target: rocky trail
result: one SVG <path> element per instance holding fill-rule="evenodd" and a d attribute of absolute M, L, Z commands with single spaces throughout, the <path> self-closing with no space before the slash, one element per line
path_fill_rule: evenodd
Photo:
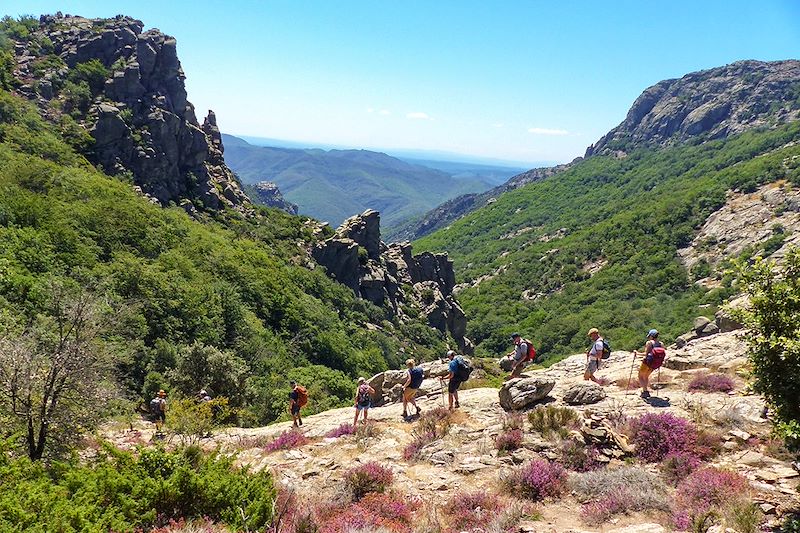
<path fill-rule="evenodd" d="M 602 387 L 582 381 L 585 355 L 574 355 L 545 369 L 525 372 L 523 378 L 506 382 L 502 390 L 516 398 L 525 391 L 530 404 L 523 408 L 524 413 L 541 404 L 571 407 L 580 413 L 583 425 L 569 436 L 582 444 L 597 444 L 603 452 L 599 458 L 609 469 L 625 465 L 630 449 L 625 437 L 616 430 L 620 420 L 649 412 L 669 412 L 715 430 L 723 437 L 722 451 L 710 464 L 743 474 L 752 484 L 756 502 L 768 518 L 798 506 L 797 487 L 800 475 L 790 462 L 768 456 L 770 427 L 763 398 L 749 392 L 741 373 L 747 362 L 740 330 L 691 339 L 681 349 L 671 347 L 665 367 L 652 375 L 653 395 L 649 401 L 642 400 L 634 382 L 627 388 L 633 358 L 629 352 L 614 352 L 597 374 L 607 385 Z M 390 403 L 396 375 L 391 370 L 372 379 L 376 389 L 387 393 L 386 404 L 369 410 L 370 431 L 334 438 L 325 435 L 353 419 L 353 408 L 341 408 L 305 417 L 301 430 L 309 442 L 294 449 L 266 452 L 265 445 L 291 428 L 291 421 L 258 428 L 226 428 L 203 440 L 203 448 L 237 453 L 239 462 L 255 469 L 271 469 L 279 482 L 294 489 L 303 500 L 316 501 L 336 498 L 344 471 L 356 465 L 374 461 L 391 468 L 395 477 L 394 488 L 428 502 L 445 502 L 458 492 L 483 490 L 493 493 L 502 492 L 501 477 L 523 462 L 538 458 L 555 459 L 562 441 L 545 439 L 525 424 L 522 448 L 509 452 L 498 452 L 494 439 L 501 433 L 507 412 L 500 405 L 497 388 L 469 388 L 460 393 L 461 407 L 454 412 L 449 434 L 423 448 L 418 459 L 404 460 L 403 449 L 414 440 L 417 422 L 402 420 L 402 403 Z M 648 532 L 665 530 L 652 515 L 636 513 L 615 518 L 601 530 L 582 525 L 578 513 L 581 503 L 574 494 L 540 506 L 541 519 L 520 524 L 520 531 L 605 531 Z M 424 412 L 444 406 L 437 376 L 447 371 L 441 363 L 426 364 L 426 378 L 418 402 Z M 734 378 L 736 388 L 728 393 L 687 392 L 687 385 L 696 375 L 713 371 Z M 148 440 L 153 430 L 142 423 L 135 438 L 117 433 L 111 436 L 118 446 L 129 447 Z M 640 467 L 657 473 L 653 464 Z"/>

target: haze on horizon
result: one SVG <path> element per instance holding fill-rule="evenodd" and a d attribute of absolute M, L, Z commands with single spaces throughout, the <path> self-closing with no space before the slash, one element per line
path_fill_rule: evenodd
<path fill-rule="evenodd" d="M 745 59 L 772 60 L 795 58 L 800 47 L 800 4 L 789 0 L 757 2 L 730 1 L 647 3 L 633 1 L 550 3 L 541 2 L 413 1 L 399 3 L 354 1 L 343 4 L 319 0 L 303 2 L 213 2 L 99 1 L 5 0 L 3 14 L 13 16 L 61 12 L 90 17 L 112 17 L 121 12 L 176 37 L 190 98 L 201 120 L 207 109 L 215 110 L 222 131 L 241 136 L 281 139 L 314 145 L 328 145 L 384 150 L 427 150 L 524 163 L 571 160 L 620 121 L 641 91 L 658 81 Z"/>

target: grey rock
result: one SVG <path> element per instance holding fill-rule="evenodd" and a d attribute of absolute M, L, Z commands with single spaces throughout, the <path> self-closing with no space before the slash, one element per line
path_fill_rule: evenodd
<path fill-rule="evenodd" d="M 722 308 L 716 312 L 715 317 L 715 322 L 718 327 L 720 332 L 726 332 L 738 330 L 743 328 L 743 324 L 732 318 L 730 314 L 724 310 Z"/>
<path fill-rule="evenodd" d="M 539 377 L 513 379 L 505 382 L 499 391 L 499 395 L 500 405 L 507 410 L 517 410 L 534 404 L 540 401 L 546 397 L 555 385 L 555 380 L 541 377 Z"/>
<path fill-rule="evenodd" d="M 720 332 L 720 329 L 715 322 L 710 322 L 705 325 L 701 331 L 702 336 L 712 335 Z"/>
<path fill-rule="evenodd" d="M 581 405 L 593 404 L 603 400 L 607 396 L 606 392 L 602 387 L 591 381 L 584 381 L 576 384 L 567 389 L 564 394 L 563 398 L 566 403 L 574 405 L 578 404 Z"/>
<path fill-rule="evenodd" d="M 704 316 L 700 316 L 695 318 L 693 328 L 694 332 L 701 333 L 705 326 L 711 322 L 711 320 Z"/>
<path fill-rule="evenodd" d="M 273 182 L 267 181 L 260 181 L 254 187 L 255 193 L 252 198 L 254 202 L 270 207 L 280 209 L 290 214 L 294 215 L 298 215 L 298 206 L 286 200 L 283 196 L 277 185 Z"/>

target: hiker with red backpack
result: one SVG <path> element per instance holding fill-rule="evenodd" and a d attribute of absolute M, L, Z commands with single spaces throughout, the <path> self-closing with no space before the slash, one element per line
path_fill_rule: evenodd
<path fill-rule="evenodd" d="M 290 381 L 290 386 L 293 388 L 289 395 L 289 409 L 293 419 L 293 427 L 298 427 L 303 425 L 300 413 L 301 408 L 307 404 L 308 396 L 306 389 L 295 381 Z"/>
<path fill-rule="evenodd" d="M 359 413 L 363 411 L 363 418 L 362 423 L 366 425 L 368 416 L 368 411 L 371 406 L 372 397 L 375 393 L 375 391 L 366 381 L 364 377 L 359 377 L 354 402 L 356 411 L 353 426 L 355 427 L 358 421 Z"/>
<path fill-rule="evenodd" d="M 659 333 L 656 329 L 652 329 L 648 332 L 647 339 L 643 353 L 635 350 L 633 351 L 634 359 L 640 354 L 644 355 L 644 359 L 639 369 L 638 376 L 639 383 L 642 389 L 641 397 L 645 399 L 650 398 L 650 393 L 648 389 L 650 375 L 655 370 L 661 367 L 666 356 L 666 351 L 662 344 L 658 339 Z"/>
<path fill-rule="evenodd" d="M 513 351 L 506 355 L 514 361 L 511 373 L 506 379 L 518 378 L 526 365 L 534 360 L 536 356 L 536 351 L 531 342 L 521 337 L 519 333 L 512 333 L 511 339 L 515 347 Z"/>

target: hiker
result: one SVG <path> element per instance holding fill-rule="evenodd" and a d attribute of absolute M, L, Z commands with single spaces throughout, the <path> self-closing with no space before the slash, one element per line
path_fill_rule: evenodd
<path fill-rule="evenodd" d="M 414 359 L 409 359 L 405 361 L 408 368 L 407 378 L 403 386 L 403 418 L 408 418 L 407 408 L 408 402 L 415 407 L 417 416 L 421 410 L 417 405 L 415 399 L 416 394 L 424 378 L 424 371 L 421 366 L 417 366 Z"/>
<path fill-rule="evenodd" d="M 519 333 L 512 333 L 511 339 L 515 347 L 513 351 L 506 355 L 514 361 L 511 373 L 506 379 L 518 378 L 522 372 L 528 361 L 535 359 L 535 350 L 530 342 L 522 338 Z"/>
<path fill-rule="evenodd" d="M 303 425 L 300 413 L 301 408 L 306 405 L 308 398 L 306 389 L 303 386 L 299 385 L 293 380 L 289 382 L 292 389 L 289 395 L 289 409 L 293 419 L 293 427 L 298 427 Z"/>
<path fill-rule="evenodd" d="M 460 386 L 468 377 L 468 370 L 466 376 L 464 373 L 467 366 L 461 356 L 457 355 L 455 351 L 449 350 L 446 357 L 450 360 L 449 365 L 449 373 L 447 377 L 439 379 L 448 380 L 448 387 L 449 411 L 460 407 L 458 395 L 458 390 Z"/>
<path fill-rule="evenodd" d="M 362 422 L 366 425 L 368 416 L 368 411 L 371 406 L 372 395 L 374 395 L 375 391 L 366 381 L 364 377 L 359 377 L 354 402 L 355 408 L 356 410 L 353 425 L 355 427 L 358 421 L 359 413 L 363 411 L 363 418 Z"/>
<path fill-rule="evenodd" d="M 645 399 L 650 397 L 650 393 L 648 389 L 649 382 L 649 378 L 652 372 L 661 366 L 667 353 L 662 344 L 658 339 L 659 333 L 656 329 L 651 329 L 647 335 L 647 340 L 643 352 L 634 350 L 634 360 L 640 354 L 645 355 L 638 372 L 638 377 L 639 383 L 642 389 L 641 397 Z"/>
<path fill-rule="evenodd" d="M 601 337 L 597 328 L 591 328 L 587 334 L 592 341 L 592 347 L 586 352 L 587 360 L 584 376 L 584 380 L 591 380 L 598 384 L 602 384 L 594 375 L 599 368 L 603 357 L 604 345 L 603 338 Z"/>
<path fill-rule="evenodd" d="M 201 389 L 198 393 L 197 395 L 197 399 L 202 403 L 203 402 L 207 402 L 211 401 L 211 397 L 205 389 Z"/>
<path fill-rule="evenodd" d="M 165 422 L 165 415 L 167 408 L 166 399 L 167 393 L 163 389 L 158 391 L 157 395 L 151 400 L 149 405 L 151 414 L 156 427 L 156 435 L 161 435 L 163 425 Z"/>

